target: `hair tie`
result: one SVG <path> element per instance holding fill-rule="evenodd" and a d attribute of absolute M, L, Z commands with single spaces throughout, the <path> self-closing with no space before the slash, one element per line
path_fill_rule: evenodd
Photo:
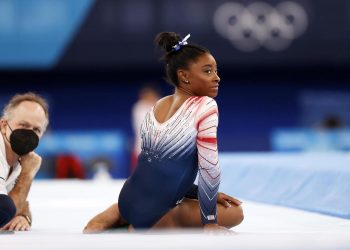
<path fill-rule="evenodd" d="M 177 51 L 181 49 L 181 46 L 189 44 L 187 42 L 187 41 L 190 36 L 190 34 L 189 34 L 184 38 L 183 39 L 183 40 L 178 42 L 176 45 L 172 46 L 172 51 Z"/>

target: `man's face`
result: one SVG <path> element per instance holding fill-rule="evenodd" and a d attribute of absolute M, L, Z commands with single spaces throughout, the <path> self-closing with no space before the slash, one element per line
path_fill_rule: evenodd
<path fill-rule="evenodd" d="M 10 126 L 12 130 L 19 129 L 31 129 L 41 138 L 46 129 L 47 121 L 44 110 L 38 103 L 29 101 L 23 101 L 11 112 L 10 116 L 6 122 Z M 7 134 L 6 135 L 12 134 L 7 125 L 2 122 L 1 127 L 2 132 Z"/>

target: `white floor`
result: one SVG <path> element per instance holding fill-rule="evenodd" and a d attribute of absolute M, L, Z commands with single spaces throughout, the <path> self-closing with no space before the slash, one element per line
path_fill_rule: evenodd
<path fill-rule="evenodd" d="M 342 219 L 303 211 L 251 202 L 242 200 L 245 213 L 245 219 L 243 223 L 234 229 L 235 235 L 225 236 L 209 235 L 196 231 L 161 232 L 129 234 L 123 231 L 103 234 L 87 235 L 81 233 L 84 226 L 91 217 L 116 201 L 123 181 L 36 181 L 32 187 L 30 195 L 31 208 L 33 213 L 33 229 L 28 232 L 18 232 L 8 235 L 0 234 L 0 249 L 33 249 L 37 250 L 56 249 L 64 250 L 77 249 L 207 249 L 311 249 L 319 250 L 326 249 L 336 250 L 341 249 L 350 249 L 350 220 Z"/>

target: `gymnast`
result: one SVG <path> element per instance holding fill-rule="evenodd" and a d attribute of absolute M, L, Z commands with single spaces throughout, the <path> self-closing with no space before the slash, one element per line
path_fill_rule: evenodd
<path fill-rule="evenodd" d="M 215 59 L 207 49 L 199 45 L 188 43 L 189 34 L 183 40 L 178 34 L 171 32 L 162 32 L 156 36 L 155 41 L 157 45 L 165 51 L 164 59 L 168 81 L 175 87 L 174 94 L 163 98 L 159 100 L 145 118 L 141 127 L 142 150 L 138 158 L 138 163 L 133 173 L 125 182 L 119 195 L 118 204 L 114 204 L 90 220 L 84 230 L 85 233 L 98 232 L 123 226 L 128 226 L 129 230 L 140 229 L 149 229 L 202 228 L 207 231 L 219 231 L 228 232 L 229 228 L 233 227 L 241 223 L 243 219 L 243 213 L 240 201 L 223 193 L 218 192 L 220 181 L 220 173 L 217 142 L 218 112 L 217 102 L 212 98 L 217 97 L 220 80 Z M 193 184 L 196 178 L 198 173 L 198 186 Z"/>

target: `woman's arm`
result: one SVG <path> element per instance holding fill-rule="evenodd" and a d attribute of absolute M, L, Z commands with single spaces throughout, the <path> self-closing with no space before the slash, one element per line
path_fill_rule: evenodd
<path fill-rule="evenodd" d="M 214 99 L 205 96 L 198 111 L 197 134 L 198 164 L 199 169 L 198 188 L 198 197 L 200 205 L 201 219 L 203 224 L 217 224 L 217 202 L 218 190 L 220 182 L 220 169 L 218 159 L 217 134 L 218 120 L 218 110 L 217 105 Z"/>

